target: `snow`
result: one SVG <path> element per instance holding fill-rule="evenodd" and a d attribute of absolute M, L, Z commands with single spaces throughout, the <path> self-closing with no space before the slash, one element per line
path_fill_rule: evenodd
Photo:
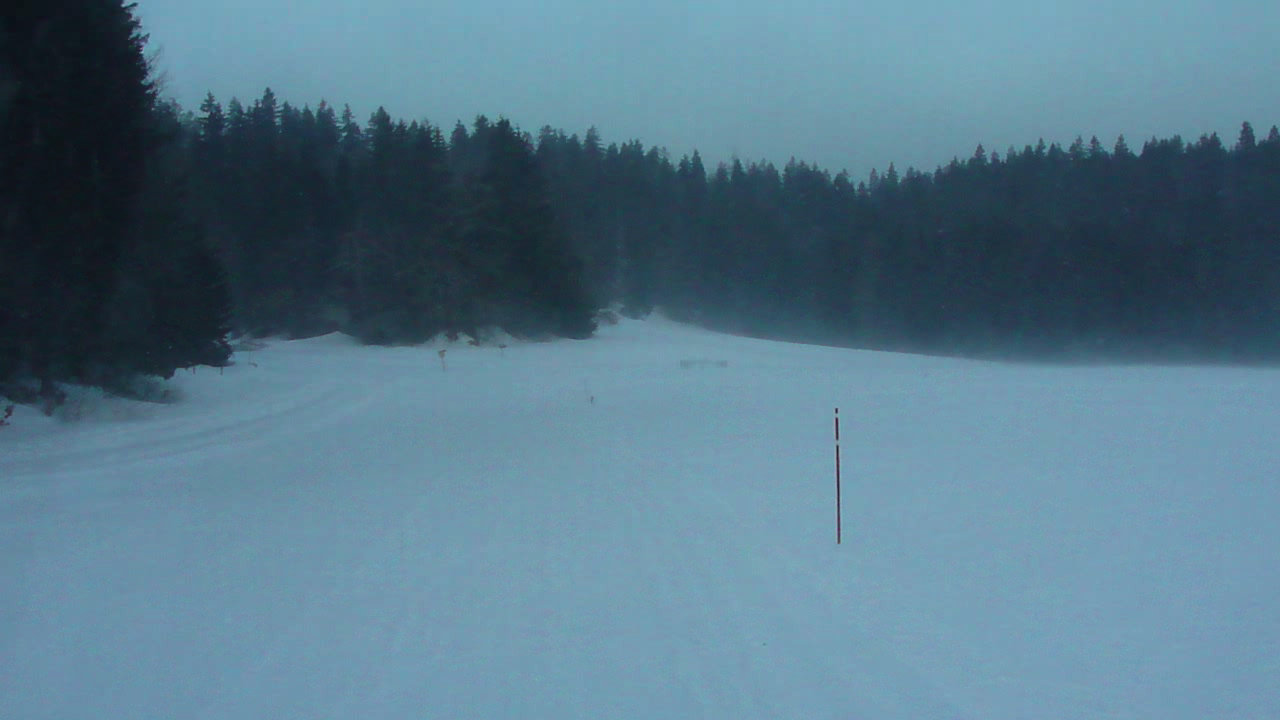
<path fill-rule="evenodd" d="M 173 379 L 177 403 L 148 404 L 81 394 L 72 423 L 20 407 L 0 444 L 0 718 L 676 718 L 1280 718 L 1280 525 L 1279 372 L 1261 369 L 1019 366 L 786 344 L 723 336 L 652 318 L 604 328 L 592 341 L 450 347 L 443 371 L 435 347 L 364 349 L 337 335 L 240 352 L 226 372 L 205 369 Z M 832 410 L 841 407 L 845 538 L 835 546 Z"/>

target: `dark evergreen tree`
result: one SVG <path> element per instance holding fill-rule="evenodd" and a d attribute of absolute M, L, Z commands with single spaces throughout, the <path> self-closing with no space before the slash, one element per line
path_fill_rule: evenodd
<path fill-rule="evenodd" d="M 0 62 L 16 85 L 0 134 L 0 276 L 0 343 L 0 376 L 24 370 L 46 379 L 81 376 L 103 341 L 103 310 L 112 291 L 113 269 L 130 226 L 133 199 L 141 186 L 147 145 L 147 113 L 153 98 L 143 51 L 144 39 L 129 7 L 118 1 L 83 0 L 60 3 L 18 3 L 4 8 Z"/>
<path fill-rule="evenodd" d="M 1255 149 L 1256 145 L 1256 139 L 1252 125 L 1245 120 L 1241 128 L 1237 145 L 1237 150 L 1241 152 L 1249 152 Z"/>
<path fill-rule="evenodd" d="M 484 170 L 472 190 L 480 195 L 472 228 L 472 238 L 484 250 L 486 271 L 481 280 L 481 291 L 492 304 L 499 325 L 515 333 L 529 335 L 548 334 L 574 338 L 589 337 L 594 331 L 593 306 L 587 295 L 580 261 L 573 256 L 548 199 L 548 193 L 531 144 L 507 119 L 501 119 L 493 126 L 478 122 L 472 139 L 483 138 L 487 143 Z"/>
<path fill-rule="evenodd" d="M 145 180 L 135 204 L 137 223 L 124 244 L 116 271 L 115 290 L 107 306 L 105 352 L 98 358 L 96 382 L 109 386 L 126 380 L 130 374 L 139 373 L 169 377 L 176 369 L 200 365 L 225 365 L 231 353 L 225 338 L 230 330 L 231 301 L 224 268 L 208 244 L 205 230 L 192 211 L 189 190 L 192 153 L 175 105 L 161 104 L 152 113 L 152 128 L 158 144 L 148 156 Z"/>
<path fill-rule="evenodd" d="M 370 342 L 421 341 L 440 331 L 457 331 L 465 283 L 461 259 L 453 241 L 452 214 L 452 181 L 445 144 L 439 130 L 427 123 L 394 122 L 381 107 L 371 117 L 365 136 L 368 140 L 367 157 L 362 178 L 365 188 L 356 223 L 357 230 L 345 247 L 349 296 L 358 334 Z"/>
<path fill-rule="evenodd" d="M 0 380 L 26 376 L 37 378 L 47 387 L 55 379 L 106 382 L 121 373 L 139 371 L 167 374 L 180 365 L 225 360 L 216 322 L 201 331 L 183 322 L 191 308 L 181 307 L 181 318 L 141 345 L 126 350 L 119 333 L 138 335 L 139 326 L 121 320 L 118 310 L 129 285 L 151 277 L 150 287 L 186 282 L 185 276 L 160 276 L 160 260 L 134 273 L 126 268 L 134 261 L 148 217 L 184 211 L 179 198 L 162 198 L 160 207 L 142 201 L 146 187 L 154 181 L 167 132 L 160 117 L 173 110 L 156 106 L 143 51 L 145 40 L 130 6 L 116 0 L 71 0 L 57 3 L 16 3 L 0 11 L 0 204 Z M 192 248 L 163 238 L 147 238 L 157 244 L 148 257 L 169 259 Z M 175 349 L 163 357 L 156 356 L 161 344 Z"/>

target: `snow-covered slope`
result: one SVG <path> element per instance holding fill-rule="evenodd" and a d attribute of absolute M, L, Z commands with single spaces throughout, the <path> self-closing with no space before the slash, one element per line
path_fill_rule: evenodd
<path fill-rule="evenodd" d="M 591 341 L 448 349 L 445 372 L 434 348 L 368 349 L 335 335 L 242 353 L 225 373 L 206 369 L 174 380 L 184 400 L 171 406 L 82 399 L 77 423 L 58 423 L 24 409 L 0 437 L 0 718 L 973 718 L 1280 718 L 1280 483 L 1280 372 L 1241 369 L 1024 367 L 793 345 L 721 336 L 654 319 L 607 328 Z M 834 545 L 832 408 L 842 408 L 845 544 Z"/>

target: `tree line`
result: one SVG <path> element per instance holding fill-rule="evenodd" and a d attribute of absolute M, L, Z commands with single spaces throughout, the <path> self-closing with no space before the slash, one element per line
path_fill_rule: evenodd
<path fill-rule="evenodd" d="M 314 110 L 280 102 L 269 89 L 247 108 L 234 98 L 225 107 L 210 94 L 189 124 L 187 147 L 197 205 L 191 210 L 228 266 L 237 327 L 249 333 L 302 335 L 341 329 L 373 343 L 423 341 L 441 332 L 478 335 L 495 326 L 525 336 L 587 337 L 593 333 L 596 301 L 587 293 L 583 265 L 570 248 L 553 209 L 539 163 L 527 139 L 509 120 L 478 119 L 471 128 L 456 126 L 447 140 L 440 129 L 424 121 L 393 120 L 381 107 L 363 124 L 346 107 L 340 115 L 324 101 Z"/>
<path fill-rule="evenodd" d="M 223 256 L 243 259 L 230 275 L 252 284 L 253 268 L 263 269 L 262 284 L 240 288 L 242 319 L 255 331 L 302 332 L 341 327 L 371 340 L 416 339 L 437 332 L 472 332 L 485 325 L 514 325 L 506 306 L 545 307 L 551 314 L 525 328 L 589 335 L 588 309 L 616 304 L 637 315 L 658 306 L 678 317 L 733 331 L 867 347 L 982 356 L 1258 360 L 1280 352 L 1275 325 L 1280 296 L 1280 132 L 1258 139 L 1247 121 L 1230 149 L 1216 136 L 1148 140 L 1136 154 L 1121 136 L 1111 148 L 1078 138 L 1066 148 L 1046 143 L 990 154 L 983 148 L 928 173 L 891 167 L 860 182 L 793 159 L 783 167 L 734 159 L 708 170 L 698 151 L 674 161 L 664 150 L 634 142 L 605 144 L 594 127 L 580 137 L 547 126 L 530 136 L 503 120 L 456 124 L 448 135 L 428 122 L 393 121 L 381 108 L 364 124 L 322 102 L 315 110 L 279 104 L 269 90 L 246 109 L 233 99 L 226 114 L 211 95 L 192 121 L 196 174 L 214 199 L 210 216 L 239 227 L 224 230 Z M 490 196 L 495 177 L 513 162 L 523 168 L 501 202 Z M 248 258 L 239 245 L 279 253 L 277 260 Z M 580 332 L 548 317 L 570 311 Z M 527 238 L 523 255 L 503 243 Z M 501 154 L 487 149 L 496 137 L 509 148 Z M 262 139 L 254 141 L 253 117 L 260 117 Z M 530 292 L 545 285 L 549 294 L 536 302 Z M 292 269 L 287 277 L 270 270 L 283 262 Z"/>
<path fill-rule="evenodd" d="M 538 144 L 561 210 L 600 293 L 641 309 L 657 304 L 681 316 L 735 331 L 868 347 L 966 355 L 1059 359 L 1262 360 L 1280 355 L 1280 134 L 1275 127 L 1261 140 L 1247 121 L 1230 149 L 1214 134 L 1188 144 L 1179 138 L 1149 140 L 1135 154 L 1121 136 L 1109 150 L 1097 138 L 988 153 L 980 144 L 972 155 L 929 172 L 891 167 L 860 182 L 793 159 L 780 170 L 771 163 L 733 160 L 708 172 L 697 152 L 672 163 L 662 151 L 632 143 L 602 148 L 592 132 L 582 139 L 544 128 Z"/>
<path fill-rule="evenodd" d="M 60 4 L 18 3 L 0 21 L 0 387 L 65 380 L 109 384 L 138 373 L 166 375 L 181 367 L 228 362 L 228 332 L 300 336 L 341 329 L 371 343 L 419 342 L 439 333 L 481 336 L 495 327 L 527 337 L 588 337 L 598 308 L 616 306 L 636 316 L 658 307 L 677 317 L 731 331 L 873 348 L 1003 357 L 1269 360 L 1280 356 L 1280 132 L 1259 138 L 1247 122 L 1229 148 L 1217 135 L 1149 140 L 1135 153 L 1121 137 L 1109 149 L 1096 139 L 975 153 L 929 172 L 891 167 L 859 181 L 805 162 L 727 161 L 708 168 L 698 152 L 678 158 L 637 141 L 606 144 L 594 127 L 581 136 L 549 127 L 527 134 L 504 117 L 442 127 L 393 118 L 381 107 L 365 120 L 325 102 L 298 107 L 267 91 L 249 104 L 209 96 L 192 112 L 158 97 L 143 53 L 146 41 L 131 7 L 117 0 L 68 0 Z"/>

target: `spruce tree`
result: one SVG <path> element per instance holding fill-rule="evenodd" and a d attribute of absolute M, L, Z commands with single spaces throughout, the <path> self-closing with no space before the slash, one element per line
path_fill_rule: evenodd
<path fill-rule="evenodd" d="M 574 338 L 589 337 L 595 330 L 592 303 L 587 296 L 581 263 L 570 251 L 567 240 L 559 227 L 548 198 L 544 179 L 528 140 L 504 118 L 493 125 L 477 123 L 476 136 L 488 138 L 486 164 L 478 189 L 484 196 L 479 206 L 483 215 L 478 226 L 490 236 L 487 246 L 496 254 L 494 285 L 487 289 L 499 311 L 498 323 L 514 333 L 531 335 L 548 334 Z"/>
<path fill-rule="evenodd" d="M 118 0 L 70 0 L 56 3 L 20 2 L 6 6 L 0 19 L 0 61 L 8 97 L 0 127 L 0 378 L 23 372 L 47 381 L 86 376 L 104 346 L 104 311 L 114 289 L 116 266 L 131 227 L 134 201 L 142 185 L 150 138 L 148 124 L 153 92 L 143 51 L 145 39 L 130 6 Z"/>
<path fill-rule="evenodd" d="M 0 75 L 15 78 L 17 85 L 0 119 L 0 346 L 0 379 L 39 379 L 45 392 L 53 393 L 53 381 L 68 380 L 114 386 L 136 372 L 169 376 L 175 368 L 227 360 L 225 290 L 221 285 L 221 270 L 203 240 L 203 229 L 192 222 L 183 181 L 189 160 L 177 106 L 156 103 L 143 51 L 146 40 L 130 6 L 116 0 L 76 0 L 57 3 L 23 3 L 0 14 Z"/>

